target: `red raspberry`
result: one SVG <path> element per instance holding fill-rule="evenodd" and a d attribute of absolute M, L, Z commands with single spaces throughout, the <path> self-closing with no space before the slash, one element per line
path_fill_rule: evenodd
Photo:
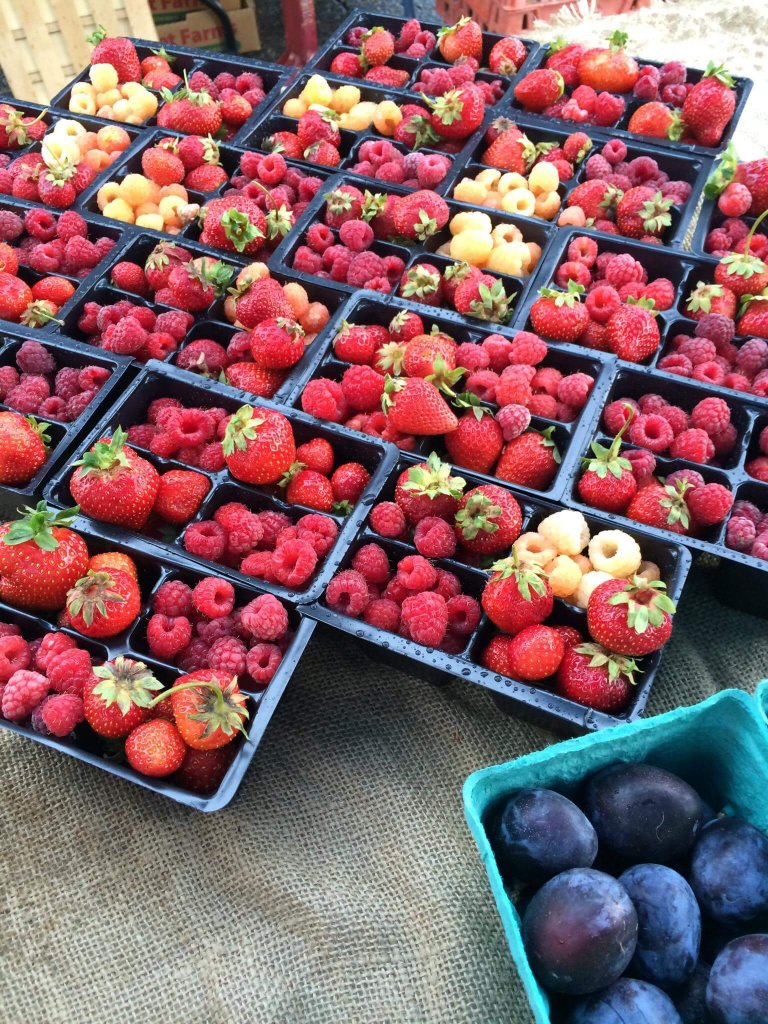
<path fill-rule="evenodd" d="M 60 632 L 52 632 L 44 635 L 34 656 L 34 668 L 41 673 L 46 673 L 49 660 L 62 652 L 76 647 L 76 641 L 67 634 Z"/>
<path fill-rule="evenodd" d="M 448 621 L 448 627 L 451 632 L 463 637 L 468 636 L 477 628 L 481 615 L 481 607 L 478 601 L 468 595 L 459 594 L 450 598 L 447 603 Z"/>
<path fill-rule="evenodd" d="M 45 676 L 33 671 L 25 670 L 19 670 L 13 674 L 3 688 L 1 709 L 3 717 L 11 721 L 22 721 L 29 716 L 48 693 L 49 689 L 49 683 Z"/>
<path fill-rule="evenodd" d="M 297 539 L 280 540 L 272 555 L 272 574 L 274 579 L 285 586 L 298 589 L 304 586 L 313 574 L 317 565 L 318 557 L 314 547 L 307 539 Z"/>
<path fill-rule="evenodd" d="M 640 412 L 647 415 L 652 414 L 662 413 L 668 403 L 661 395 L 654 393 L 646 393 L 641 396 L 638 403 Z"/>
<path fill-rule="evenodd" d="M 578 372 L 563 377 L 558 386 L 557 395 L 557 400 L 580 410 L 586 403 L 594 382 L 594 378 L 586 373 Z"/>
<path fill-rule="evenodd" d="M 656 460 L 654 454 L 649 450 L 645 448 L 630 449 L 621 453 L 630 461 L 633 474 L 638 484 L 638 488 L 650 482 L 656 468 Z"/>
<path fill-rule="evenodd" d="M 577 411 L 575 408 L 559 402 L 550 395 L 542 393 L 533 395 L 528 404 L 528 408 L 532 416 L 542 417 L 549 419 L 558 419 L 560 410 L 565 409 L 570 410 L 569 417 L 571 419 L 575 418 Z"/>
<path fill-rule="evenodd" d="M 749 379 L 742 374 L 736 373 L 729 373 L 724 379 L 724 386 L 736 391 L 749 392 L 752 388 Z"/>
<path fill-rule="evenodd" d="M 720 432 L 711 436 L 715 449 L 715 455 L 721 460 L 731 453 L 735 446 L 738 438 L 738 432 L 734 424 L 728 423 L 724 429 Z"/>
<path fill-rule="evenodd" d="M 745 468 L 747 474 L 762 482 L 768 483 L 768 456 L 759 456 L 746 463 Z"/>
<path fill-rule="evenodd" d="M 695 405 L 691 413 L 691 423 L 693 427 L 703 429 L 710 437 L 722 433 L 730 423 L 731 413 L 730 407 L 723 399 L 716 397 L 707 397 Z"/>
<path fill-rule="evenodd" d="M 234 607 L 235 597 L 234 589 L 231 583 L 218 577 L 208 576 L 197 583 L 192 592 L 192 602 L 195 609 L 201 614 L 210 619 L 214 619 L 230 615 Z"/>
<path fill-rule="evenodd" d="M 722 366 L 716 360 L 712 360 L 694 366 L 692 373 L 692 378 L 703 382 L 718 385 L 722 385 L 725 379 L 726 373 Z"/>
<path fill-rule="evenodd" d="M 697 428 L 691 428 L 684 431 L 675 437 L 670 446 L 670 455 L 673 457 L 704 464 L 708 463 L 714 455 L 714 446 L 712 440 L 705 431 Z"/>
<path fill-rule="evenodd" d="M 370 596 L 367 583 L 362 574 L 353 569 L 347 569 L 335 575 L 328 585 L 325 596 L 326 602 L 331 609 L 342 614 L 356 618 L 360 616 L 365 610 L 370 601 Z"/>
<path fill-rule="evenodd" d="M 525 432 L 530 424 L 531 414 L 526 407 L 516 404 L 511 404 L 500 408 L 496 415 L 496 419 L 501 427 L 504 440 L 511 441 Z"/>
<path fill-rule="evenodd" d="M 587 267 L 591 267 L 595 265 L 598 254 L 598 248 L 597 243 L 594 239 L 587 236 L 576 236 L 569 244 L 567 251 L 567 257 L 569 261 L 574 261 L 583 263 Z"/>
<path fill-rule="evenodd" d="M 352 365 L 345 371 L 341 381 L 341 387 L 343 395 L 350 409 L 363 412 L 371 412 L 380 408 L 384 391 L 385 377 L 370 366 L 362 365 Z"/>
<path fill-rule="evenodd" d="M 456 539 L 454 531 L 448 522 L 436 517 L 426 517 L 417 524 L 414 533 L 414 544 L 418 552 L 426 558 L 451 558 L 456 552 Z"/>
<path fill-rule="evenodd" d="M 386 278 L 386 267 L 381 257 L 369 250 L 356 256 L 347 276 L 347 283 L 355 287 L 364 287 L 369 281 L 381 277 Z"/>
<path fill-rule="evenodd" d="M 34 340 L 27 340 L 22 343 L 16 355 L 16 362 L 20 371 L 25 374 L 38 375 L 54 373 L 56 369 L 56 363 L 54 357 L 38 342 Z"/>
<path fill-rule="evenodd" d="M 280 665 L 283 657 L 281 649 L 274 644 L 261 643 L 254 645 L 246 654 L 246 665 L 247 671 L 252 680 L 263 688 L 271 681 Z"/>
<path fill-rule="evenodd" d="M 160 585 L 153 598 L 152 608 L 155 613 L 172 618 L 183 616 L 189 617 L 192 613 L 193 608 L 191 588 L 181 580 L 169 580 Z"/>
<path fill-rule="evenodd" d="M 37 240 L 48 241 L 55 237 L 56 231 L 57 219 L 50 211 L 41 209 L 32 209 L 26 212 L 24 219 L 24 226 L 28 234 Z"/>
<path fill-rule="evenodd" d="M 690 377 L 692 373 L 693 365 L 690 359 L 682 353 L 677 352 L 667 354 L 660 359 L 658 363 L 658 368 L 679 376 L 686 377 Z"/>
<path fill-rule="evenodd" d="M 555 279 L 556 284 L 560 287 L 566 289 L 571 281 L 586 287 L 590 284 L 592 280 L 590 270 L 584 263 L 576 261 L 566 261 L 559 266 L 556 272 Z"/>
<path fill-rule="evenodd" d="M 623 115 L 625 110 L 625 101 L 621 96 L 612 94 L 607 92 L 601 92 L 597 96 L 592 117 L 594 124 L 603 127 L 609 127 Z"/>
<path fill-rule="evenodd" d="M 437 580 L 433 588 L 434 592 L 438 593 L 447 601 L 461 592 L 461 582 L 455 574 L 443 568 L 437 568 Z"/>
<path fill-rule="evenodd" d="M 288 628 L 288 614 L 285 608 L 277 598 L 269 594 L 263 594 L 253 600 L 242 608 L 240 620 L 243 630 L 249 635 L 260 641 L 277 642 L 284 636 Z"/>
<path fill-rule="evenodd" d="M 700 487 L 704 485 L 705 481 L 702 475 L 696 471 L 691 469 L 681 469 L 669 474 L 666 478 L 666 485 L 675 485 L 678 480 L 689 485 L 692 488 Z"/>
<path fill-rule="evenodd" d="M 509 362 L 516 364 L 525 364 L 534 366 L 543 361 L 546 357 L 548 349 L 545 341 L 532 332 L 526 331 L 518 331 L 513 338 L 509 355 Z"/>
<path fill-rule="evenodd" d="M 204 520 L 198 523 L 190 525 L 186 530 L 183 536 L 183 543 L 185 550 L 194 555 L 213 561 L 217 561 L 223 556 L 226 546 L 226 535 L 223 529 L 213 520 Z"/>
<path fill-rule="evenodd" d="M 617 290 L 611 284 L 599 284 L 590 290 L 585 299 L 585 305 L 592 319 L 600 323 L 606 323 L 610 317 L 621 307 L 621 300 Z"/>
<path fill-rule="evenodd" d="M 273 581 L 272 570 L 272 551 L 257 551 L 251 553 L 244 559 L 238 570 L 245 575 L 252 576 L 269 582 Z"/>
<path fill-rule="evenodd" d="M 84 685 L 90 677 L 92 670 L 91 656 L 88 651 L 78 648 L 69 648 L 48 656 L 46 672 L 51 689 L 60 693 L 81 694 Z"/>
<path fill-rule="evenodd" d="M 544 367 L 537 370 L 530 383 L 534 391 L 538 392 L 542 391 L 554 398 L 557 397 L 558 389 L 563 378 L 562 373 L 554 367 Z"/>
<path fill-rule="evenodd" d="M 374 240 L 374 234 L 370 224 L 362 220 L 350 220 L 342 224 L 339 230 L 339 236 L 342 243 L 354 253 L 360 253 L 369 249 Z"/>
<path fill-rule="evenodd" d="M 731 549 L 749 553 L 757 536 L 755 525 L 753 521 L 745 517 L 739 517 L 733 514 L 727 523 L 725 544 Z"/>
<path fill-rule="evenodd" d="M 740 348 L 736 357 L 736 368 L 749 377 L 755 376 L 768 365 L 768 343 L 763 339 L 753 338 L 746 341 Z"/>
<path fill-rule="evenodd" d="M 44 735 L 50 735 L 62 738 L 68 736 L 83 719 L 83 701 L 79 695 L 68 693 L 58 693 L 44 698 L 33 713 L 33 728 Z"/>
<path fill-rule="evenodd" d="M 405 533 L 406 526 L 404 514 L 398 505 L 393 502 L 380 502 L 372 508 L 370 515 L 370 524 L 372 529 L 381 536 L 391 538 L 401 538 Z"/>
<path fill-rule="evenodd" d="M 333 231 L 326 225 L 318 222 L 311 225 L 306 234 L 306 243 L 314 252 L 320 254 L 324 253 L 326 249 L 335 244 L 335 237 Z"/>
<path fill-rule="evenodd" d="M 721 522 L 725 519 L 729 512 L 733 503 L 733 496 L 726 486 L 716 483 L 710 483 L 687 492 L 685 496 L 686 503 L 697 525 L 706 526 L 711 526 Z"/>
<path fill-rule="evenodd" d="M 32 656 L 27 642 L 19 635 L 10 634 L 0 637 L 0 684 L 5 684 L 16 671 L 29 668 L 32 662 Z"/>
<path fill-rule="evenodd" d="M 153 614 L 147 625 L 147 641 L 152 654 L 164 660 L 171 661 L 187 647 L 192 638 L 192 627 L 190 621 L 185 616 L 171 617 L 161 614 Z"/>
<path fill-rule="evenodd" d="M 338 536 L 338 528 L 332 519 L 318 513 L 308 513 L 300 518 L 296 524 L 297 538 L 306 541 L 311 544 L 319 558 L 324 558 L 332 548 Z"/>
<path fill-rule="evenodd" d="M 695 338 L 686 338 L 677 348 L 677 352 L 687 357 L 693 366 L 712 360 L 716 357 L 717 353 L 714 342 L 704 337 L 697 337 Z"/>
<path fill-rule="evenodd" d="M 0 369 L 0 401 L 4 401 L 7 394 L 12 390 L 19 385 L 20 379 L 18 371 L 14 367 L 8 366 L 2 366 Z"/>
<path fill-rule="evenodd" d="M 236 561 L 249 554 L 259 546 L 263 536 L 262 524 L 256 515 L 250 512 L 224 531 L 227 533 L 227 556 Z"/>
<path fill-rule="evenodd" d="M 759 449 L 762 454 L 768 455 L 768 424 L 762 428 L 758 438 L 758 443 Z"/>
<path fill-rule="evenodd" d="M 679 434 L 690 426 L 690 419 L 687 413 L 681 407 L 668 405 L 660 409 L 658 415 L 662 416 L 670 425 L 675 436 Z"/>
<path fill-rule="evenodd" d="M 405 627 L 406 633 L 414 642 L 428 646 L 439 646 L 443 640 L 448 626 L 448 613 L 446 600 L 439 594 L 431 591 L 424 591 L 405 598 L 401 610 L 401 627 Z"/>
<path fill-rule="evenodd" d="M 208 667 L 215 670 L 240 678 L 247 672 L 247 649 L 243 641 L 231 636 L 219 638 L 212 644 L 208 653 Z"/>
<path fill-rule="evenodd" d="M 263 533 L 262 540 L 262 545 L 267 548 L 273 548 L 281 531 L 292 525 L 290 518 L 285 514 L 272 509 L 268 509 L 258 513 L 258 517 L 261 523 Z"/>
<path fill-rule="evenodd" d="M 370 601 L 363 614 L 364 621 L 377 628 L 390 632 L 397 632 L 400 624 L 400 607 L 398 603 L 388 598 L 381 598 Z"/>
<path fill-rule="evenodd" d="M 671 424 L 661 415 L 657 413 L 642 414 L 634 418 L 628 429 L 628 439 L 632 443 L 656 453 L 661 453 L 667 450 L 674 439 L 674 434 Z"/>
<path fill-rule="evenodd" d="M 367 582 L 376 585 L 383 586 L 388 582 L 390 575 L 390 566 L 388 556 L 382 547 L 375 543 L 368 543 L 359 548 L 352 560 L 352 568 L 361 574 Z"/>
<path fill-rule="evenodd" d="M 436 584 L 437 578 L 435 567 L 421 555 L 409 555 L 400 560 L 397 567 L 397 576 L 401 583 L 409 590 L 418 592 L 428 590 Z"/>
<path fill-rule="evenodd" d="M 490 369 L 482 369 L 472 373 L 466 378 L 465 385 L 465 390 L 475 395 L 483 401 L 490 402 L 496 402 L 496 390 L 500 380 L 499 375 Z M 527 387 L 527 383 L 523 381 L 523 386 Z"/>
<path fill-rule="evenodd" d="M 607 283 L 618 289 L 630 283 L 643 282 L 646 276 L 643 266 L 628 253 L 612 255 L 606 263 L 604 276 Z"/>
<path fill-rule="evenodd" d="M 305 386 L 301 396 L 301 406 L 304 411 L 321 419 L 339 423 L 345 422 L 349 415 L 349 408 L 341 384 L 334 380 L 323 378 L 317 378 L 308 382 Z"/>
<path fill-rule="evenodd" d="M 218 639 L 236 635 L 239 631 L 239 620 L 233 614 L 210 620 L 200 619 L 195 626 L 195 632 L 197 636 L 210 646 Z"/>
<path fill-rule="evenodd" d="M 669 279 L 661 278 L 657 278 L 644 286 L 643 291 L 643 297 L 654 301 L 656 310 L 668 310 L 673 306 L 675 299 L 675 287 Z"/>

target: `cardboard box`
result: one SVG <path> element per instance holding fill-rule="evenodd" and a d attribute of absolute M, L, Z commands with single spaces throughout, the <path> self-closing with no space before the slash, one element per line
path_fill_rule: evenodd
<path fill-rule="evenodd" d="M 160 42 L 181 46 L 221 51 L 225 49 L 224 33 L 220 20 L 209 9 L 200 9 L 195 0 L 150 0 Z M 246 0 L 222 0 L 222 5 L 229 15 L 233 28 L 239 52 L 252 52 L 260 49 L 260 40 L 255 10 Z"/>

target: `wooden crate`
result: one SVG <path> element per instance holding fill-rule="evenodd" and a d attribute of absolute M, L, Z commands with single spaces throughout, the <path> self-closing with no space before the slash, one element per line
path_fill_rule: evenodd
<path fill-rule="evenodd" d="M 17 98 L 45 103 L 89 63 L 91 46 L 85 39 L 102 24 L 110 35 L 126 35 L 146 39 L 158 39 L 157 32 L 147 0 L 0 0 L 0 36 L 3 40 L 0 62 L 12 92 Z"/>

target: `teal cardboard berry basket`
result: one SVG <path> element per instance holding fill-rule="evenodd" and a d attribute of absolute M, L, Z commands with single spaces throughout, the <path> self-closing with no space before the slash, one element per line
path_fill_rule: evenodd
<path fill-rule="evenodd" d="M 522 941 L 520 916 L 499 871 L 487 830 L 488 819 L 501 799 L 524 787 L 550 787 L 576 799 L 582 783 L 589 776 L 612 763 L 644 761 L 682 776 L 716 810 L 739 816 L 768 833 L 768 679 L 760 683 L 754 696 L 735 689 L 726 690 L 694 706 L 680 708 L 669 713 L 561 742 L 507 763 L 478 770 L 468 777 L 463 788 L 465 815 L 484 863 L 513 959 L 524 986 L 536 1024 L 552 1024 L 548 996 L 533 974 Z"/>

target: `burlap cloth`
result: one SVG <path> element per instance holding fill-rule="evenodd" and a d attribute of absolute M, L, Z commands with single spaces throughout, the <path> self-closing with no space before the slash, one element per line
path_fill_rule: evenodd
<path fill-rule="evenodd" d="M 486 693 L 457 680 L 439 689 L 366 660 L 342 636 L 318 635 L 274 717 L 240 793 L 227 811 L 203 816 L 11 735 L 1 735 L 2 827 L 0 842 L 0 1021 L 4 1024 L 410 1024 L 526 1024 L 532 1019 L 506 949 L 483 869 L 463 822 L 460 789 L 470 771 L 547 745 L 553 736 L 499 713 Z M 700 566 L 693 572 L 648 713 L 693 703 L 728 685 L 752 689 L 768 672 L 768 624 L 725 607 L 713 595 L 715 572 Z M 745 74 L 762 74 L 768 16 L 745 17 L 745 5 L 710 0 L 620 19 L 637 40 L 637 52 L 702 66 L 711 53 Z M 754 97 L 739 142 L 755 141 L 766 106 Z"/>

